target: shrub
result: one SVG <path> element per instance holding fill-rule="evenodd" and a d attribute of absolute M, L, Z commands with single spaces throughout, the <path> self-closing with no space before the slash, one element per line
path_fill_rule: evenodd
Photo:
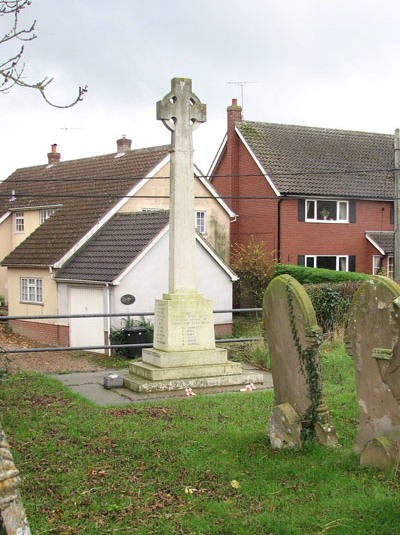
<path fill-rule="evenodd" d="M 256 242 L 252 239 L 248 244 L 237 244 L 233 247 L 231 255 L 231 266 L 240 278 L 236 285 L 236 291 L 239 290 L 240 294 L 240 301 L 241 307 L 245 303 L 249 306 L 261 306 L 265 290 L 269 282 L 274 277 L 274 268 L 276 261 L 275 256 L 275 252 L 268 250 L 267 244 L 264 241 Z"/>
<path fill-rule="evenodd" d="M 315 284 L 327 282 L 337 283 L 345 281 L 361 281 L 371 277 L 371 275 L 355 272 L 337 271 L 328 269 L 316 268 L 310 268 L 302 266 L 283 264 L 276 264 L 274 268 L 274 276 L 285 274 L 291 275 L 294 278 L 301 284 Z"/>

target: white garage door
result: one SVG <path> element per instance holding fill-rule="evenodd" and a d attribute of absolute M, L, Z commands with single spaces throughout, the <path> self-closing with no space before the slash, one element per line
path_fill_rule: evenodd
<path fill-rule="evenodd" d="M 70 345 L 75 347 L 80 346 L 100 346 L 104 345 L 104 318 L 98 317 L 94 318 L 70 318 Z M 100 314 L 104 313 L 103 289 L 98 288 L 78 288 L 70 287 L 70 314 Z M 105 352 L 105 350 L 91 350 L 97 352 Z"/>

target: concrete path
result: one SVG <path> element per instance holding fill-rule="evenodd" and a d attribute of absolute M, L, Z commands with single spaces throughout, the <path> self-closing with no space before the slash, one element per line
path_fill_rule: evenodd
<path fill-rule="evenodd" d="M 137 393 L 123 387 L 109 390 L 104 387 L 104 377 L 110 374 L 118 374 L 121 378 L 128 374 L 128 369 L 121 369 L 119 370 L 106 370 L 94 372 L 88 372 L 65 374 L 51 374 L 50 376 L 58 380 L 68 388 L 95 403 L 99 405 L 124 405 L 135 402 L 149 401 L 172 398 L 186 398 L 185 391 L 162 392 L 152 393 Z M 194 392 L 198 395 L 211 394 L 216 394 L 229 391 L 233 392 L 237 392 L 241 395 L 250 395 L 251 393 L 239 391 L 244 386 L 231 386 L 225 387 L 206 388 Z M 272 377 L 270 373 L 259 370 L 248 364 L 242 364 L 244 370 L 255 370 L 262 373 L 264 378 L 263 384 L 255 385 L 256 390 L 264 390 L 273 388 Z"/>

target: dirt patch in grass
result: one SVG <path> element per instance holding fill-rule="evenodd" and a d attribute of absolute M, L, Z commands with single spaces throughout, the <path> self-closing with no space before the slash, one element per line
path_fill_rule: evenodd
<path fill-rule="evenodd" d="M 25 349 L 42 347 L 46 347 L 46 344 L 39 343 L 11 332 L 4 325 L 0 325 L 0 371 L 11 373 L 19 371 L 30 371 L 42 373 L 66 373 L 90 371 L 100 371 L 106 369 L 108 363 L 101 363 L 105 356 L 81 351 L 52 351 L 17 353 L 9 353 L 8 350 L 17 349 Z"/>

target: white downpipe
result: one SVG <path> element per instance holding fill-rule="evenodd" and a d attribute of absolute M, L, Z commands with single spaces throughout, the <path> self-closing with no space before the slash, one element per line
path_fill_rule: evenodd
<path fill-rule="evenodd" d="M 106 297 L 107 302 L 106 306 L 107 308 L 107 314 L 111 314 L 111 309 L 110 288 L 108 282 L 106 285 L 106 289 L 107 299 Z M 108 341 L 108 345 L 110 345 L 111 327 L 111 317 L 109 316 L 108 315 L 107 322 Z M 108 352 L 108 356 L 111 356 L 111 350 L 109 347 Z"/>

